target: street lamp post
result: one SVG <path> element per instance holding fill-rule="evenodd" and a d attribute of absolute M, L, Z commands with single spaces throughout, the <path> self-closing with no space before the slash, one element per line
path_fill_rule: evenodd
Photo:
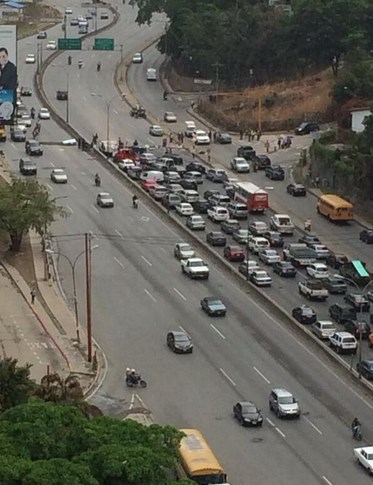
<path fill-rule="evenodd" d="M 55 67 L 60 68 L 64 70 L 66 75 L 66 89 L 67 93 L 66 106 L 66 123 L 69 123 L 69 72 L 65 67 L 61 65 L 51 64 L 52 67 Z"/>
<path fill-rule="evenodd" d="M 107 109 L 106 118 L 106 129 L 107 145 L 107 149 L 109 152 L 110 132 L 110 111 L 111 103 L 117 98 L 124 99 L 126 95 L 124 94 L 117 94 L 113 96 L 110 100 L 107 100 L 103 95 L 95 93 L 91 93 L 92 96 L 95 96 L 100 97 L 105 101 Z"/>

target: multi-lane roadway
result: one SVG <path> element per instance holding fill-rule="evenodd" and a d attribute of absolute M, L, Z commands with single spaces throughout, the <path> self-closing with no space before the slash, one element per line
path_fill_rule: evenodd
<path fill-rule="evenodd" d="M 369 479 L 354 463 L 349 423 L 356 414 L 363 423 L 366 440 L 373 439 L 370 421 L 373 401 L 312 343 L 283 324 L 279 316 L 258 305 L 249 288 L 244 292 L 212 264 L 209 282 L 192 282 L 181 274 L 179 263 L 172 256 L 174 244 L 183 238 L 171 224 L 163 222 L 145 203 L 136 211 L 131 208 L 131 193 L 115 178 L 103 169 L 94 158 L 75 147 L 44 146 L 44 156 L 38 160 L 39 179 L 50 186 L 52 197 L 67 196 L 64 202 L 71 216 L 53 225 L 53 232 L 57 237 L 59 251 L 73 259 L 83 248 L 82 232 L 94 233 L 93 270 L 93 300 L 94 334 L 107 356 L 109 365 L 107 377 L 95 398 L 107 411 L 113 399 L 125 405 L 131 398 L 122 381 L 126 366 L 138 368 L 149 382 L 149 389 L 141 391 L 141 397 L 160 423 L 169 423 L 179 427 L 197 427 L 204 433 L 227 471 L 230 483 L 296 484 L 301 480 L 305 483 L 347 484 L 355 480 L 367 484 Z M 112 81 L 113 70 L 118 58 L 117 52 L 109 53 L 85 51 L 73 54 L 74 60 L 82 58 L 85 67 L 79 71 L 74 61 L 69 71 L 71 125 L 89 139 L 96 132 L 105 140 L 107 102 L 113 99 L 110 109 L 112 139 L 138 139 L 140 143 L 148 143 L 147 123 L 129 117 L 128 106 L 120 101 Z M 130 7 L 119 5 L 122 21 L 109 32 L 123 48 L 124 56 L 163 30 L 162 22 L 141 29 L 134 24 L 135 13 Z M 301 403 L 302 417 L 298 422 L 280 421 L 268 411 L 268 397 L 271 387 L 284 386 L 293 392 Z M 261 430 L 242 429 L 232 419 L 232 404 L 241 399 L 252 399 L 264 411 L 265 423 Z M 166 332 L 181 327 L 188 331 L 195 342 L 195 353 L 189 357 L 171 354 L 165 344 Z M 45 90 L 63 117 L 66 107 L 55 100 L 55 90 L 63 88 L 64 74 L 56 65 L 66 65 L 66 53 L 62 53 L 46 71 Z M 211 320 L 199 310 L 199 300 L 210 293 L 223 298 L 228 308 L 228 316 L 220 320 Z M 143 86 L 140 82 L 138 96 L 153 114 L 161 118 L 164 110 L 159 84 Z M 300 203 L 282 194 L 283 184 L 271 192 L 283 206 L 285 212 L 300 219 L 309 215 L 311 200 Z M 102 177 L 102 187 L 115 197 L 115 209 L 100 209 L 94 204 L 97 192 L 92 179 L 97 171 Z M 58 141 L 68 136 L 51 120 L 43 122 L 41 140 Z M 341 236 L 335 232 L 332 241 L 324 238 L 337 229 L 318 219 L 313 225 L 325 243 L 340 241 Z M 48 178 L 53 167 L 64 167 L 70 180 L 67 186 L 56 186 Z M 15 172 L 24 146 L 6 142 L 5 150 Z M 31 85 L 35 67 L 20 64 L 21 85 Z M 232 156 L 232 148 L 213 147 L 213 157 L 226 164 Z M 61 258 L 61 279 L 67 294 L 71 295 L 70 271 Z M 82 316 L 84 291 L 83 268 L 77 265 L 78 295 Z M 35 38 L 19 42 L 19 59 L 23 58 L 36 44 Z M 188 118 L 176 103 L 166 107 L 175 111 L 181 121 Z M 345 239 L 353 252 L 352 233 Z M 25 103 L 39 107 L 34 96 Z M 102 64 L 102 72 L 95 71 L 98 59 Z M 49 33 L 58 37 L 60 32 L 57 28 Z M 254 180 L 260 180 L 261 174 L 253 174 Z M 149 104 L 154 100 L 162 109 Z M 75 15 L 82 11 L 73 6 Z M 280 288 L 270 289 L 277 294 Z"/>

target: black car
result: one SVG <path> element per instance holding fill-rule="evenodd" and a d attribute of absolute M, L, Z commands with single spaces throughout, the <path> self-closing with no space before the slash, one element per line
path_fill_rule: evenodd
<path fill-rule="evenodd" d="M 33 139 L 29 140 L 26 140 L 25 146 L 25 150 L 28 155 L 32 156 L 39 156 L 43 155 L 43 150 L 39 142 Z"/>
<path fill-rule="evenodd" d="M 56 99 L 59 100 L 68 100 L 68 91 L 61 90 L 57 90 L 56 95 Z"/>
<path fill-rule="evenodd" d="M 322 285 L 323 283 L 324 288 L 326 288 L 330 294 L 345 294 L 347 290 L 347 285 L 345 281 L 341 278 L 332 276 L 329 276 L 329 277 L 322 280 Z"/>
<path fill-rule="evenodd" d="M 222 221 L 220 226 L 222 231 L 227 234 L 231 234 L 236 230 L 241 229 L 239 221 L 235 219 L 229 219 L 225 221 Z"/>
<path fill-rule="evenodd" d="M 255 160 L 256 154 L 255 149 L 251 146 L 242 146 L 237 149 L 237 156 L 245 158 L 247 160 Z"/>
<path fill-rule="evenodd" d="M 359 239 L 367 244 L 373 244 L 373 230 L 369 229 L 367 230 L 362 230 L 359 235 Z"/>
<path fill-rule="evenodd" d="M 335 269 L 338 269 L 345 264 L 349 262 L 349 261 L 348 257 L 343 254 L 331 253 L 326 259 L 326 264 L 330 266 Z"/>
<path fill-rule="evenodd" d="M 215 136 L 215 142 L 221 144 L 231 144 L 232 142 L 232 137 L 228 133 L 224 133 L 218 132 Z"/>
<path fill-rule="evenodd" d="M 373 360 L 361 360 L 363 361 L 357 363 L 356 365 L 357 371 L 361 373 L 361 376 L 369 380 L 373 379 Z"/>
<path fill-rule="evenodd" d="M 256 155 L 254 162 L 256 165 L 258 170 L 263 170 L 270 166 L 271 166 L 271 162 L 270 158 L 266 155 Z"/>
<path fill-rule="evenodd" d="M 295 197 L 300 196 L 306 196 L 306 190 L 305 186 L 301 184 L 291 183 L 287 186 L 287 193 Z"/>
<path fill-rule="evenodd" d="M 26 140 L 26 135 L 24 132 L 24 131 L 16 129 L 11 132 L 11 140 L 17 142 L 25 142 Z"/>
<path fill-rule="evenodd" d="M 181 331 L 172 331 L 167 334 L 167 345 L 173 352 L 178 353 L 193 353 L 193 345 L 191 337 L 185 332 Z"/>
<path fill-rule="evenodd" d="M 233 407 L 233 412 L 234 416 L 239 422 L 243 426 L 262 426 L 263 420 L 261 413 L 261 411 L 257 408 L 253 402 L 247 401 L 249 402 L 240 402 L 236 403 Z"/>
<path fill-rule="evenodd" d="M 357 340 L 361 338 L 365 340 L 367 340 L 371 331 L 370 324 L 365 321 L 347 320 L 344 325 L 344 330 L 354 335 Z"/>
<path fill-rule="evenodd" d="M 207 173 L 206 172 L 206 169 L 204 165 L 198 162 L 191 162 L 186 165 L 186 171 L 197 171 L 203 174 Z"/>
<path fill-rule="evenodd" d="M 217 246 L 221 247 L 225 246 L 227 241 L 225 236 L 222 232 L 216 231 L 212 231 L 208 233 L 207 232 L 206 239 L 207 243 L 208 243 L 212 246 Z"/>
<path fill-rule="evenodd" d="M 297 272 L 296 268 L 289 262 L 285 261 L 281 261 L 277 262 L 272 265 L 273 271 L 282 277 L 287 277 L 292 278 L 296 276 Z"/>
<path fill-rule="evenodd" d="M 284 240 L 282 236 L 279 232 L 273 231 L 267 231 L 269 232 L 265 232 L 262 236 L 268 240 L 270 244 L 271 247 L 280 247 L 280 248 L 284 246 Z"/>
<path fill-rule="evenodd" d="M 194 209 L 194 211 L 200 214 L 206 214 L 207 212 L 207 210 L 210 206 L 209 202 L 205 199 L 201 198 L 192 203 L 192 205 Z"/>
<path fill-rule="evenodd" d="M 32 96 L 32 90 L 31 88 L 22 86 L 20 90 L 20 95 L 23 96 Z"/>
<path fill-rule="evenodd" d="M 219 190 L 213 189 L 208 190 L 204 191 L 203 196 L 204 199 L 208 200 L 212 195 L 217 194 L 221 194 Z"/>
<path fill-rule="evenodd" d="M 285 177 L 285 172 L 283 168 L 281 166 L 277 165 L 272 165 L 274 166 L 267 167 L 265 170 L 265 174 L 269 179 L 274 180 L 283 181 Z"/>
<path fill-rule="evenodd" d="M 335 303 L 329 307 L 329 313 L 330 317 L 336 321 L 341 324 L 343 324 L 347 321 L 356 319 L 356 310 L 352 307 L 348 305 L 338 304 L 340 303 Z"/>
<path fill-rule="evenodd" d="M 350 293 L 345 296 L 344 299 L 345 302 L 353 307 L 356 311 L 357 312 L 369 312 L 370 308 L 370 304 L 367 298 L 364 296 L 358 293 Z"/>
<path fill-rule="evenodd" d="M 298 135 L 304 135 L 309 134 L 312 132 L 319 131 L 319 126 L 317 123 L 311 122 L 305 122 L 303 123 L 295 129 L 295 134 Z"/>
<path fill-rule="evenodd" d="M 302 306 L 297 307 L 292 310 L 292 315 L 296 320 L 302 324 L 312 324 L 316 322 L 317 318 L 315 311 L 310 307 L 306 305 L 302 305 Z"/>
<path fill-rule="evenodd" d="M 43 31 L 44 32 L 39 32 L 37 35 L 37 39 L 46 39 L 47 37 L 47 32 Z"/>
<path fill-rule="evenodd" d="M 226 315 L 226 308 L 222 301 L 218 298 L 210 296 L 211 297 L 206 297 L 202 299 L 200 303 L 201 305 L 202 310 L 206 312 L 209 316 L 222 316 L 222 317 Z"/>
<path fill-rule="evenodd" d="M 297 242 L 306 244 L 308 246 L 314 244 L 321 244 L 321 242 L 317 236 L 315 235 L 304 235 L 297 240 L 299 241 Z"/>
<path fill-rule="evenodd" d="M 198 191 L 198 185 L 196 181 L 191 179 L 182 178 L 178 183 L 186 190 L 194 190 Z"/>

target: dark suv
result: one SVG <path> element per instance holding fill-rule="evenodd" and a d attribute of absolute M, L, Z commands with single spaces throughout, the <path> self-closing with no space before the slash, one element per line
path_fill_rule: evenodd
<path fill-rule="evenodd" d="M 355 320 L 356 318 L 356 310 L 352 307 L 349 305 L 344 305 L 337 303 L 335 303 L 329 307 L 329 314 L 331 318 L 332 318 L 339 323 L 343 324 L 344 323 L 350 320 Z"/>
<path fill-rule="evenodd" d="M 265 170 L 265 175 L 272 180 L 277 180 L 281 181 L 285 179 L 285 174 L 284 170 L 281 166 L 277 165 L 272 165 L 274 166 L 267 167 Z"/>
<path fill-rule="evenodd" d="M 196 212 L 200 214 L 205 214 L 207 213 L 207 209 L 210 207 L 210 203 L 205 199 L 201 198 L 192 203 L 192 205 L 195 211 Z"/>
<path fill-rule="evenodd" d="M 256 153 L 253 147 L 251 146 L 242 146 L 237 149 L 237 156 L 245 158 L 247 160 L 255 160 L 256 154 Z"/>
<path fill-rule="evenodd" d="M 258 170 L 263 170 L 270 166 L 271 166 L 271 162 L 270 158 L 266 155 L 256 155 L 255 160 L 257 167 Z"/>
<path fill-rule="evenodd" d="M 26 140 L 25 146 L 25 150 L 28 155 L 32 156 L 32 155 L 36 156 L 40 156 L 43 155 L 43 150 L 39 142 L 35 140 L 31 139 L 32 140 Z"/>
<path fill-rule="evenodd" d="M 305 122 L 303 123 L 295 129 L 295 134 L 298 135 L 304 135 L 309 134 L 316 131 L 319 131 L 319 126 L 317 123 L 311 122 Z"/>

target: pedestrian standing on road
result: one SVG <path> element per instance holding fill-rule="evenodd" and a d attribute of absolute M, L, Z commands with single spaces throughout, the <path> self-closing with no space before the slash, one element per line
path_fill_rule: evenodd
<path fill-rule="evenodd" d="M 193 160 L 195 159 L 196 149 L 194 144 L 191 150 Z"/>
<path fill-rule="evenodd" d="M 243 136 L 244 134 L 242 129 L 240 129 L 239 132 L 240 140 L 243 140 Z"/>
<path fill-rule="evenodd" d="M 270 144 L 269 140 L 266 140 L 265 143 L 266 153 L 269 153 L 270 145 Z"/>
<path fill-rule="evenodd" d="M 169 141 L 171 145 L 173 142 L 173 135 L 171 132 L 169 135 Z"/>
<path fill-rule="evenodd" d="M 30 292 L 31 298 L 31 303 L 34 304 L 36 295 L 35 289 L 33 287 Z"/>
<path fill-rule="evenodd" d="M 277 141 L 278 149 L 281 149 L 282 143 L 282 138 L 283 137 L 279 136 Z"/>
<path fill-rule="evenodd" d="M 319 187 L 320 179 L 318 175 L 315 177 L 315 179 L 314 184 L 315 182 L 315 187 Z"/>
<path fill-rule="evenodd" d="M 258 129 L 257 136 L 257 141 L 260 141 L 261 135 L 262 137 L 262 132 L 259 130 Z"/>
<path fill-rule="evenodd" d="M 208 134 L 211 141 L 212 138 L 212 132 L 210 129 Z"/>
<path fill-rule="evenodd" d="M 251 130 L 252 129 L 248 128 L 247 133 L 247 139 L 250 143 L 251 139 Z"/>
<path fill-rule="evenodd" d="M 211 150 L 209 147 L 206 151 L 207 155 L 207 160 L 209 164 L 211 161 Z"/>
<path fill-rule="evenodd" d="M 162 147 L 165 148 L 167 147 L 167 138 L 163 138 L 162 143 Z"/>
<path fill-rule="evenodd" d="M 251 140 L 254 141 L 255 141 L 256 134 L 256 130 L 253 129 L 251 132 Z"/>
<path fill-rule="evenodd" d="M 307 218 L 304 223 L 304 230 L 310 232 L 311 232 L 311 219 L 309 218 Z"/>
<path fill-rule="evenodd" d="M 181 145 L 183 145 L 184 139 L 184 133 L 182 132 L 181 131 L 180 136 Z"/>

